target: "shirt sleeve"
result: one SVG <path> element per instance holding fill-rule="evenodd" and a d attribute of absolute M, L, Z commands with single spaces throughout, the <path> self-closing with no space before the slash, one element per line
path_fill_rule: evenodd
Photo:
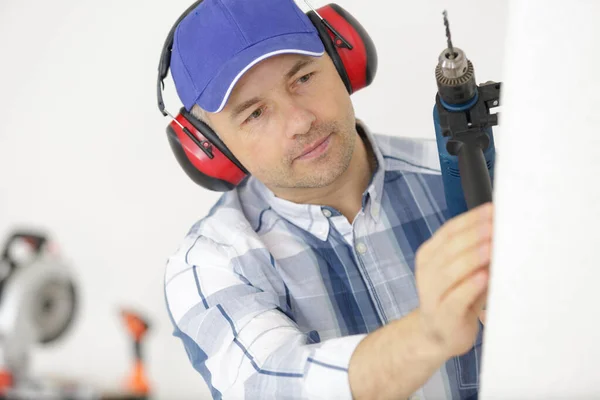
<path fill-rule="evenodd" d="M 233 267 L 231 249 L 201 237 L 195 239 L 189 250 L 179 252 L 168 259 L 165 278 L 165 300 L 174 329 L 174 335 L 181 339 L 191 364 L 203 377 L 215 399 L 222 398 L 248 399 L 269 398 L 352 399 L 348 377 L 348 368 L 351 356 L 358 344 L 366 335 L 353 335 L 319 342 L 318 335 L 301 331 L 289 314 L 287 307 L 277 292 L 273 276 L 266 276 L 258 289 Z"/>

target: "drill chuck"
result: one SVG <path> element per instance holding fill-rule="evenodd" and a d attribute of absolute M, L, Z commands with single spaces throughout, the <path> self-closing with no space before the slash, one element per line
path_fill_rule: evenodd
<path fill-rule="evenodd" d="M 473 99 L 477 94 L 477 86 L 475 78 L 474 68 L 470 60 L 468 60 L 464 52 L 458 48 L 454 47 L 445 49 L 439 56 L 435 73 L 438 90 L 441 100 L 448 105 L 455 106 L 467 103 Z"/>

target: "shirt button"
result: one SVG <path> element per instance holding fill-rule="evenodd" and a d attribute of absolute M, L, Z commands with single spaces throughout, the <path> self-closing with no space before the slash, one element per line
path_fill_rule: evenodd
<path fill-rule="evenodd" d="M 332 214 L 330 210 L 326 209 L 324 209 L 323 212 L 324 216 L 328 218 L 332 216 Z"/>
<path fill-rule="evenodd" d="M 361 242 L 356 245 L 356 250 L 361 254 L 365 254 L 367 251 L 367 246 L 363 243 Z"/>
<path fill-rule="evenodd" d="M 377 217 L 380 211 L 380 210 L 379 206 L 378 206 L 374 204 L 371 209 L 373 216 Z"/>

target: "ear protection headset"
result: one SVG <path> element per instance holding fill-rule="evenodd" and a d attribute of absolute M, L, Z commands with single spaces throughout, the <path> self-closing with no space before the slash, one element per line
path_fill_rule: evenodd
<path fill-rule="evenodd" d="M 213 191 L 228 191 L 234 189 L 250 174 L 225 145 L 214 131 L 205 123 L 196 118 L 182 106 L 176 118 L 166 110 L 162 95 L 165 79 L 169 71 L 174 34 L 179 23 L 204 0 L 199 0 L 190 6 L 179 18 L 171 29 L 163 46 L 158 70 L 157 95 L 159 109 L 164 116 L 169 116 L 172 120 L 166 130 L 170 146 L 178 162 L 185 172 L 196 184 Z M 307 3 L 311 9 L 306 14 L 317 30 L 327 52 L 334 64 L 347 90 L 351 94 L 371 84 L 377 69 L 377 54 L 373 41 L 357 20 L 337 4 L 329 4 L 316 10 Z"/>

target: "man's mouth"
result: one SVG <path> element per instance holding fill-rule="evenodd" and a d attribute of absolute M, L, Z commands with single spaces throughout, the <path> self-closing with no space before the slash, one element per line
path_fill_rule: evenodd
<path fill-rule="evenodd" d="M 296 160 L 306 160 L 314 158 L 319 156 L 327 150 L 329 146 L 331 134 L 330 134 L 325 137 L 318 140 L 312 143 L 304 149 L 300 156 L 297 157 Z"/>

